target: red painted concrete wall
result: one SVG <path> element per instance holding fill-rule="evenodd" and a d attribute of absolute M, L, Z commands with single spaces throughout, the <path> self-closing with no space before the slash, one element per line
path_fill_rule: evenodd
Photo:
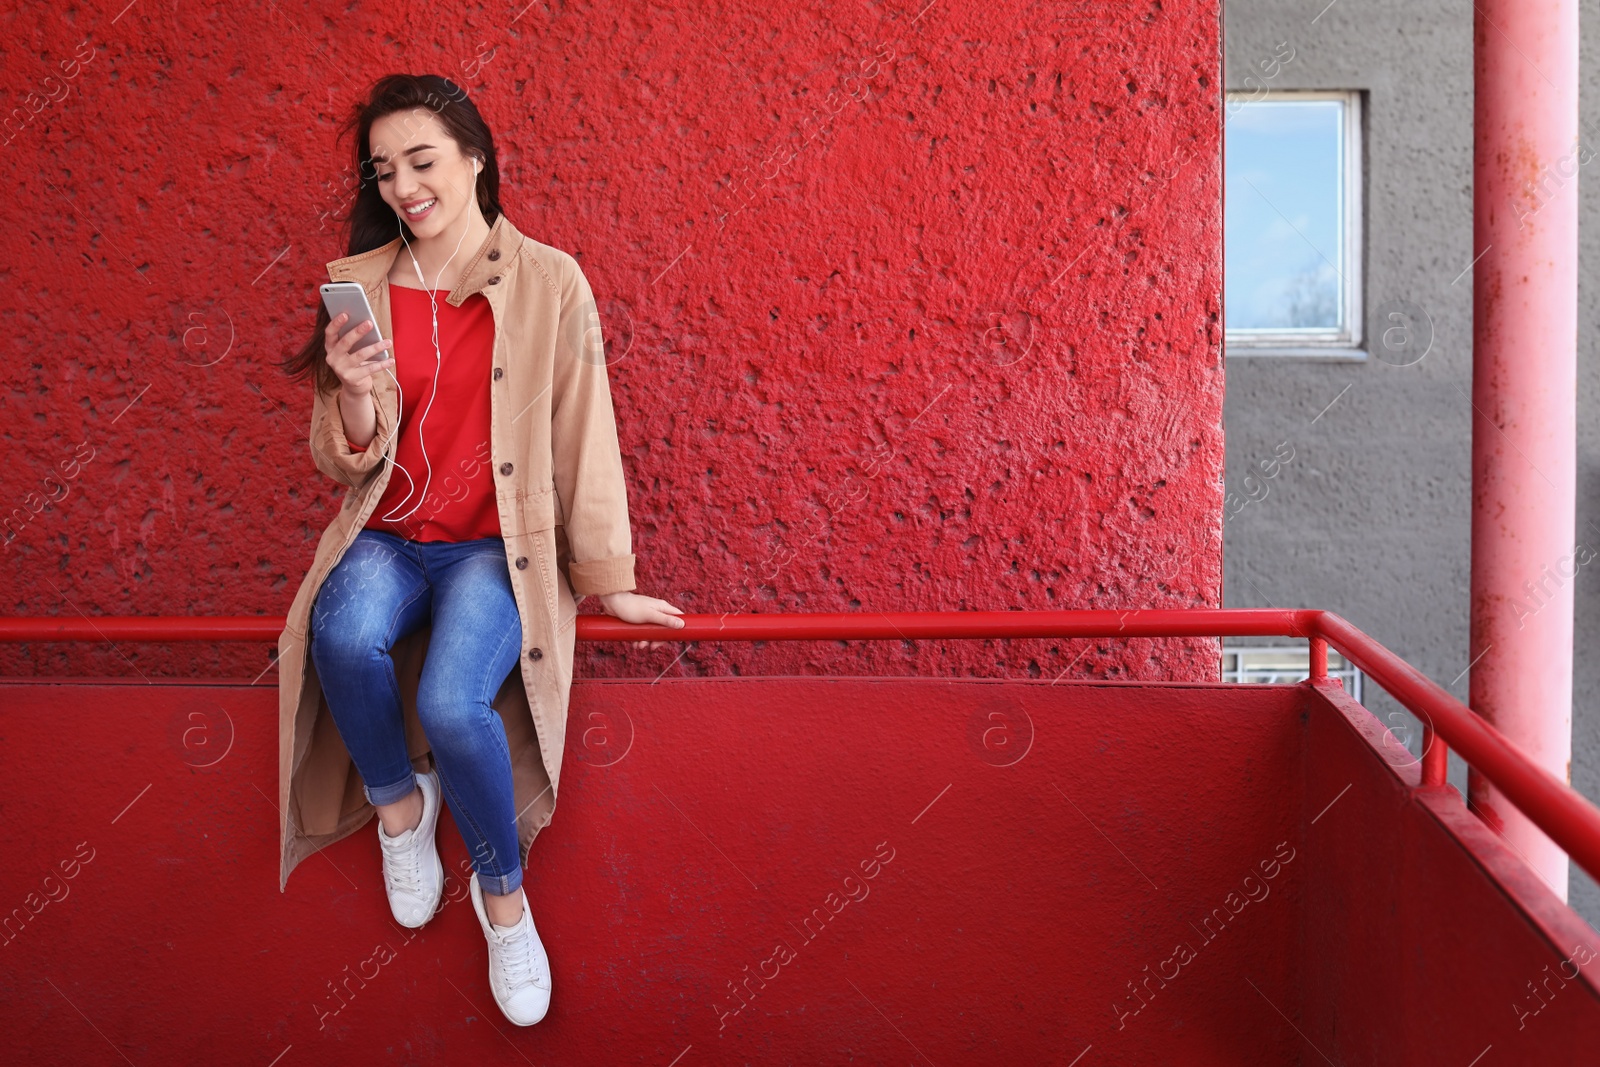
<path fill-rule="evenodd" d="M 1307 691 L 1307 726 L 1299 756 L 1306 854 L 1296 956 L 1306 961 L 1294 1014 L 1305 1044 L 1352 1066 L 1427 1063 L 1581 1063 L 1593 1061 L 1596 1035 L 1600 1035 L 1600 935 L 1554 894 L 1507 838 L 1486 826 L 1452 786 L 1420 787 L 1420 763 L 1381 723 L 1332 681 Z M 1300 1063 L 1324 1062 L 1304 1052 Z"/>
<path fill-rule="evenodd" d="M 258 686 L 0 683 L 0 747 L 17 767 L 57 765 L 51 775 L 18 775 L 0 793 L 0 817 L 14 827 L 0 872 L 0 1016 L 7 1064 L 266 1064 L 522 1063 L 581 1065 L 909 1064 L 1082 1067 L 1471 1064 L 1562 1065 L 1591 1064 L 1600 1017 L 1598 940 L 1451 791 L 1412 792 L 1416 764 L 1372 716 L 1330 687 L 1061 684 L 963 679 L 673 679 L 576 682 L 560 811 L 538 840 L 525 885 L 555 976 L 550 1015 L 527 1031 L 507 1025 L 489 995 L 485 947 L 462 881 L 469 855 L 448 811 L 438 833 L 447 886 L 440 914 L 420 931 L 396 927 L 387 909 L 373 824 L 308 859 L 281 895 L 275 885 L 275 697 Z M 76 738 L 73 761 L 60 761 L 63 735 Z"/>
<path fill-rule="evenodd" d="M 339 498 L 308 457 L 309 386 L 289 386 L 271 363 L 306 336 L 325 262 L 345 252 L 329 213 L 341 209 L 348 154 L 333 128 L 372 77 L 396 69 L 451 73 L 466 85 L 497 132 L 507 210 L 522 231 L 578 256 L 602 305 L 644 591 L 693 612 L 1214 606 L 1220 603 L 1222 438 L 1219 4 L 1052 5 L 951 0 L 794 8 L 731 0 L 644 9 L 626 3 L 506 6 L 138 5 L 111 2 L 21 7 L 7 16 L 3 138 L 13 180 L 0 300 L 9 354 L 1 371 L 7 610 L 29 614 L 283 614 Z M 1032 642 L 997 648 L 911 644 L 695 647 L 675 662 L 674 673 L 854 672 L 1196 679 L 1214 675 L 1214 642 Z M 0 672 L 273 677 L 266 648 L 112 648 L 0 648 Z M 589 650 L 579 675 L 655 672 L 674 662 L 669 650 Z"/>
<path fill-rule="evenodd" d="M 470 1062 L 594 1065 L 899 1064 L 1012 1065 L 1091 1064 L 1279 1065 L 1291 1062 L 1298 1038 L 1243 981 L 1246 974 L 1280 1005 L 1293 1004 L 1305 956 L 1293 950 L 1305 859 L 1272 860 L 1304 847 L 1296 785 L 1304 729 L 1296 688 L 1092 685 L 959 679 L 672 679 L 576 682 L 559 815 L 540 836 L 524 883 L 555 976 L 550 1016 L 525 1031 L 507 1025 L 489 994 L 483 940 L 461 882 L 468 853 L 447 811 L 438 838 L 448 882 L 440 914 L 420 931 L 398 928 L 388 916 L 375 823 L 307 859 L 281 895 L 273 878 L 274 695 L 250 686 L 0 683 L 0 747 L 21 766 L 51 762 L 65 730 L 80 739 L 72 765 L 18 782 L 0 796 L 0 817 L 29 828 L 0 873 L 0 1003 L 10 1065 L 121 1062 L 107 1041 L 136 1063 L 293 1065 Z M 1254 885 L 1268 860 L 1270 898 L 1198 933 L 1210 910 Z M 1199 956 L 1170 984 L 1149 978 L 1181 941 Z"/>

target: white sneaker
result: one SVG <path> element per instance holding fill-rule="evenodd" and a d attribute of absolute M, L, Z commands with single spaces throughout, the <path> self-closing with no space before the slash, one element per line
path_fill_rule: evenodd
<path fill-rule="evenodd" d="M 474 907 L 488 944 L 490 985 L 495 999 L 503 1014 L 515 1025 L 526 1026 L 539 1022 L 548 1010 L 552 984 L 547 955 L 537 933 L 525 895 L 518 891 L 522 898 L 523 913 L 518 923 L 504 932 L 492 925 L 487 915 L 477 872 L 473 870 L 470 879 L 470 892 Z"/>
<path fill-rule="evenodd" d="M 415 775 L 423 800 L 423 812 L 418 826 L 390 838 L 379 821 L 378 832 L 382 852 L 385 886 L 392 914 L 398 923 L 409 928 L 418 928 L 424 925 L 438 909 L 442 900 L 444 877 L 443 867 L 436 848 L 435 833 L 441 807 L 441 787 L 437 770 Z"/>

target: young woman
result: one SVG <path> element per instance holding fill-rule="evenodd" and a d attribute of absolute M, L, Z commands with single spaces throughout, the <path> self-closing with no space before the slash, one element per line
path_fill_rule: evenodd
<path fill-rule="evenodd" d="M 330 279 L 361 282 L 384 340 L 358 347 L 373 324 L 320 315 L 315 336 L 284 368 L 313 380 L 312 457 L 319 470 L 348 488 L 339 514 L 325 532 L 280 637 L 280 788 L 283 840 L 280 890 L 300 859 L 356 830 L 376 811 L 386 891 L 395 920 L 415 929 L 441 906 L 446 880 L 433 838 L 442 804 L 447 803 L 472 856 L 468 891 L 488 945 L 491 990 L 508 1020 L 527 1026 L 545 1017 L 552 989 L 547 958 L 521 887 L 528 846 L 554 811 L 572 670 L 576 600 L 595 594 L 605 612 L 625 621 L 681 627 L 680 608 L 635 592 L 625 486 L 598 321 L 588 283 L 572 256 L 518 233 L 500 209 L 493 137 L 473 104 L 456 84 L 435 76 L 391 75 L 378 81 L 353 120 L 359 187 L 350 219 L 349 255 L 329 264 Z"/>

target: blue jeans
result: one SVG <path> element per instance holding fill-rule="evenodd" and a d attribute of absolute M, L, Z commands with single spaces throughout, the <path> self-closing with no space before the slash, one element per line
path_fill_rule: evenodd
<path fill-rule="evenodd" d="M 378 806 L 403 800 L 416 786 L 406 744 L 401 696 L 391 652 L 395 643 L 431 620 L 432 628 L 416 697 L 418 718 L 431 747 L 448 806 L 468 846 L 485 893 L 514 893 L 522 884 L 511 761 L 503 722 L 491 702 L 519 660 L 522 631 L 500 536 L 462 542 L 416 542 L 380 530 L 362 529 L 318 590 L 311 612 L 310 652 L 334 722 L 361 777 L 367 801 Z"/>

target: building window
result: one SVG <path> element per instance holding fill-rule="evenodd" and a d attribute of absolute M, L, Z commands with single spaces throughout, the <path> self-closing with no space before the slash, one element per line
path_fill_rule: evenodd
<path fill-rule="evenodd" d="M 1228 355 L 1326 356 L 1365 359 L 1362 348 L 1360 96 L 1358 92 L 1282 92 L 1229 93 L 1225 130 L 1225 322 Z"/>
<path fill-rule="evenodd" d="M 1222 649 L 1221 680 L 1226 683 L 1277 684 L 1297 684 L 1310 676 L 1310 655 L 1308 646 L 1278 646 L 1225 644 Z M 1362 672 L 1330 647 L 1328 651 L 1328 676 L 1340 680 L 1346 692 L 1359 704 L 1362 700 Z"/>

